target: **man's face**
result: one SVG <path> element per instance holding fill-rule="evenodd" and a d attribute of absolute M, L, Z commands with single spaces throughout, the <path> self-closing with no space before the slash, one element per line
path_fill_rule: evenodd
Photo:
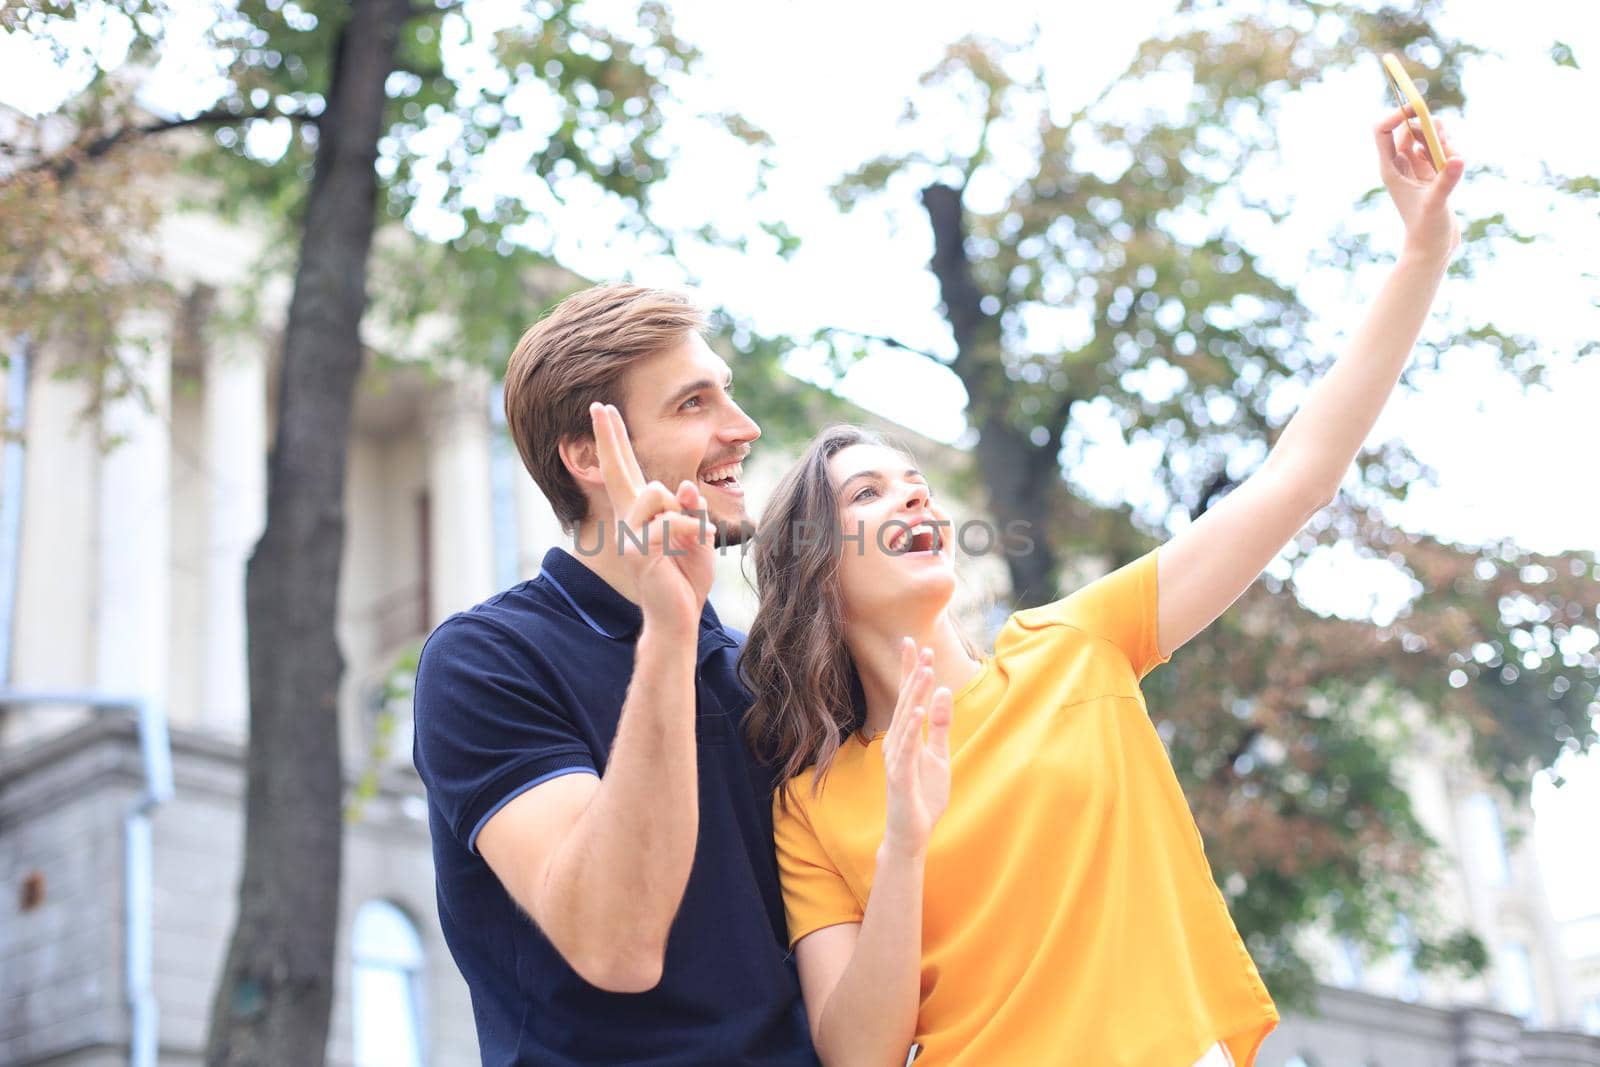
<path fill-rule="evenodd" d="M 643 474 L 675 491 L 681 480 L 692 480 L 705 498 L 720 544 L 737 544 L 743 539 L 750 525 L 745 506 L 741 463 L 761 430 L 731 398 L 731 369 L 698 334 L 692 334 L 676 347 L 633 365 L 622 380 L 623 401 L 620 407 Z"/>

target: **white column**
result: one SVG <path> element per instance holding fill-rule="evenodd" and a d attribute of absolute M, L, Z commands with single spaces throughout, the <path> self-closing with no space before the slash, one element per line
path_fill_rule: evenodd
<path fill-rule="evenodd" d="M 430 626 L 494 593 L 492 511 L 487 376 L 473 370 L 440 383 L 428 398 L 427 425 L 431 558 L 427 562 L 430 578 Z"/>
<path fill-rule="evenodd" d="M 147 311 L 131 315 L 124 326 L 117 356 L 139 387 L 128 395 L 107 401 L 100 415 L 102 449 L 97 522 L 98 589 L 96 599 L 96 685 L 106 692 L 139 694 L 166 706 L 168 693 L 170 582 L 170 438 L 167 424 L 171 369 L 171 320 L 166 316 Z"/>
<path fill-rule="evenodd" d="M 93 403 L 92 388 L 86 379 L 55 376 L 63 362 L 80 358 L 82 354 L 38 344 L 29 351 L 30 370 L 22 440 L 23 473 L 20 485 L 6 484 L 0 491 L 23 494 L 9 680 L 10 686 L 21 690 L 82 691 L 94 685 L 97 548 L 98 426 L 81 416 Z M 91 713 L 51 707 L 0 714 L 0 743 L 14 743 L 66 729 Z"/>
<path fill-rule="evenodd" d="M 248 682 L 246 653 L 245 568 L 265 523 L 267 446 L 267 348 L 256 337 L 230 332 L 212 338 L 205 357 L 203 430 L 205 463 L 208 472 L 207 529 L 205 561 L 205 631 L 200 728 L 235 737 L 244 735 L 248 720 Z"/>

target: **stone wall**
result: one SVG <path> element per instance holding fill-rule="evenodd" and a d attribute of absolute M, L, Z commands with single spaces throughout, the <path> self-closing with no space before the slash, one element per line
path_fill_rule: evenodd
<path fill-rule="evenodd" d="M 0 1065 L 70 1067 L 126 1064 L 129 1033 L 124 974 L 123 818 L 141 783 L 138 743 L 131 719 L 111 714 L 0 755 L 0 991 Z M 242 768 L 238 746 L 214 738 L 180 732 L 174 734 L 175 797 L 154 816 L 153 970 L 160 1015 L 160 1061 L 163 1067 L 199 1067 L 212 994 L 234 921 L 242 842 Z M 478 1056 L 469 999 L 437 927 L 430 847 L 416 776 L 402 770 L 392 776 L 346 832 L 341 932 L 335 976 L 336 996 L 329 1040 L 329 1064 L 343 1067 L 351 1062 L 349 926 L 359 905 L 374 898 L 393 902 L 415 922 L 425 953 L 423 1012 L 429 1067 L 476 1067 Z M 31 876 L 43 891 L 37 905 L 23 911 L 20 888 Z"/>
<path fill-rule="evenodd" d="M 133 722 L 121 714 L 74 721 L 60 733 L 0 752 L 0 1009 L 0 1067 L 109 1067 L 126 1063 L 129 1031 L 124 978 L 123 819 L 140 786 L 139 750 Z M 234 919 L 242 833 L 242 770 L 238 745 L 214 737 L 180 731 L 174 734 L 175 797 L 154 815 L 154 983 L 160 1005 L 162 1067 L 199 1067 L 214 984 Z M 1448 1010 L 1331 988 L 1320 993 L 1317 1015 L 1289 1015 L 1262 1048 L 1260 1067 L 1600 1067 L 1600 1037 L 1525 1029 L 1515 1017 L 1479 1008 Z M 419 782 L 408 769 L 396 769 L 345 834 L 345 877 L 329 1053 L 330 1067 L 348 1067 L 351 1061 L 349 929 L 356 910 L 365 900 L 387 899 L 412 917 L 424 944 L 423 1010 L 429 1067 L 475 1067 L 478 1061 L 470 1003 L 437 926 L 429 845 Z M 24 889 L 31 884 L 35 898 L 24 908 Z"/>

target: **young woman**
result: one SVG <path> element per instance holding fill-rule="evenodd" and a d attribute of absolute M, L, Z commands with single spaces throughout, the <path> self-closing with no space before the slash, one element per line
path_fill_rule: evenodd
<path fill-rule="evenodd" d="M 949 613 L 955 566 L 948 519 L 910 459 L 865 431 L 844 426 L 823 432 L 779 485 L 764 515 L 754 557 L 762 601 L 741 662 L 756 702 L 747 720 L 752 742 L 781 769 L 774 822 L 788 922 L 815 1044 L 824 1064 L 902 1065 L 915 1042 L 919 1065 L 1071 1064 L 1164 1067 L 1251 1062 L 1278 1015 L 1215 887 L 1192 816 L 1141 697 L 1139 681 L 1228 607 L 1314 512 L 1329 502 L 1396 382 L 1459 237 L 1446 201 L 1464 166 L 1454 152 L 1438 174 L 1395 112 L 1375 128 L 1383 179 L 1406 227 L 1404 250 L 1347 352 L 1315 386 L 1258 473 L 1164 546 L 1058 602 L 1011 615 L 990 656 L 976 656 Z"/>

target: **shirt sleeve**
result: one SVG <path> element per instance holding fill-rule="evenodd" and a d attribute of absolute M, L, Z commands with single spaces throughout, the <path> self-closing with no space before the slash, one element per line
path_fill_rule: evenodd
<path fill-rule="evenodd" d="M 779 801 L 784 790 L 775 791 L 773 813 L 775 841 L 790 948 L 807 935 L 828 926 L 861 921 L 864 913 L 860 903 L 821 845 L 816 835 L 805 805 L 805 792 L 810 786 L 790 784 L 787 808 Z"/>
<path fill-rule="evenodd" d="M 515 797 L 552 778 L 571 773 L 597 774 L 595 759 L 569 709 L 562 709 L 538 680 L 535 663 L 519 647 L 516 639 L 493 623 L 462 615 L 447 620 L 428 638 L 420 658 L 414 694 L 414 762 L 431 801 L 445 817 L 455 838 L 474 854 L 477 835 L 490 818 Z"/>
<path fill-rule="evenodd" d="M 1125 655 L 1138 677 L 1142 678 L 1169 658 L 1160 654 L 1157 630 L 1159 598 L 1157 579 L 1157 549 L 1096 580 L 1058 601 L 1013 614 L 1011 624 L 1025 631 L 1036 631 L 1055 625 L 1070 626 L 1112 643 Z"/>

